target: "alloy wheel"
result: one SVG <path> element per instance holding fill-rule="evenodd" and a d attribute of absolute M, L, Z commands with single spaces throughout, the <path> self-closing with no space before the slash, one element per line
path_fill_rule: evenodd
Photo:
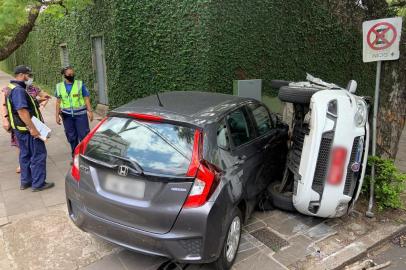
<path fill-rule="evenodd" d="M 232 262 L 237 252 L 238 247 L 240 239 L 241 223 L 240 217 L 236 216 L 231 223 L 227 238 L 226 247 L 226 257 L 228 262 Z"/>

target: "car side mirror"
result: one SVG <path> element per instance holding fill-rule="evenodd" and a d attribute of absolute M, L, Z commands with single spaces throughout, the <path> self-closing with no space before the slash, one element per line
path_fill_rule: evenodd
<path fill-rule="evenodd" d="M 348 84 L 346 89 L 351 93 L 354 94 L 356 92 L 357 86 L 357 82 L 354 80 L 350 80 Z"/>

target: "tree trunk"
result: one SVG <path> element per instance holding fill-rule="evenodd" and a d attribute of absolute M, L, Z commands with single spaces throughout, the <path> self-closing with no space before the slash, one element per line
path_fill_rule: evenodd
<path fill-rule="evenodd" d="M 28 22 L 22 26 L 21 27 L 18 32 L 4 47 L 0 48 L 0 61 L 4 60 L 8 57 L 23 44 L 27 39 L 35 24 L 36 20 L 38 17 L 41 6 L 39 5 L 35 7 L 31 7 L 28 18 Z"/>

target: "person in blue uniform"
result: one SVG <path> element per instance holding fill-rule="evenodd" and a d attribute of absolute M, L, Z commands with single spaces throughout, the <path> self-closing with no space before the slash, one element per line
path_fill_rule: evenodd
<path fill-rule="evenodd" d="M 55 95 L 57 99 L 56 106 L 56 122 L 60 125 L 62 119 L 67 139 L 70 144 L 72 156 L 76 147 L 85 137 L 89 132 L 89 120 L 93 122 L 93 114 L 90 99 L 90 95 L 84 83 L 80 80 L 75 79 L 75 72 L 72 66 L 68 66 L 62 69 L 61 73 L 64 77 L 64 81 L 57 84 L 56 87 Z"/>
<path fill-rule="evenodd" d="M 40 134 L 31 119 L 34 116 L 42 121 L 43 119 L 36 100 L 31 97 L 26 90 L 27 84 L 32 74 L 31 69 L 26 66 L 17 66 L 14 71 L 15 75 L 15 79 L 11 80 L 9 84 L 10 91 L 7 100 L 7 106 L 8 116 L 11 127 L 15 132 L 20 149 L 19 160 L 21 168 L 20 185 L 21 190 L 31 187 L 33 191 L 41 191 L 53 187 L 54 183 L 50 182 L 46 182 L 46 165 L 47 153 L 44 141 L 39 138 Z"/>

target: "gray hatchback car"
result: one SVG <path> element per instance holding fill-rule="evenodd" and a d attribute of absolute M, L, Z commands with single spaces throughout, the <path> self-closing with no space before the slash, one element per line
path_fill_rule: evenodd
<path fill-rule="evenodd" d="M 234 262 L 240 241 L 242 225 L 249 217 L 263 192 L 270 182 L 281 178 L 286 158 L 288 127 L 284 124 L 261 103 L 256 100 L 221 94 L 204 92 L 167 92 L 156 96 L 142 98 L 114 110 L 94 128 L 75 150 L 74 160 L 71 170 L 66 177 L 66 194 L 70 218 L 81 229 L 129 249 L 142 253 L 167 257 L 180 262 L 197 263 L 212 263 L 218 269 L 229 269 Z"/>

